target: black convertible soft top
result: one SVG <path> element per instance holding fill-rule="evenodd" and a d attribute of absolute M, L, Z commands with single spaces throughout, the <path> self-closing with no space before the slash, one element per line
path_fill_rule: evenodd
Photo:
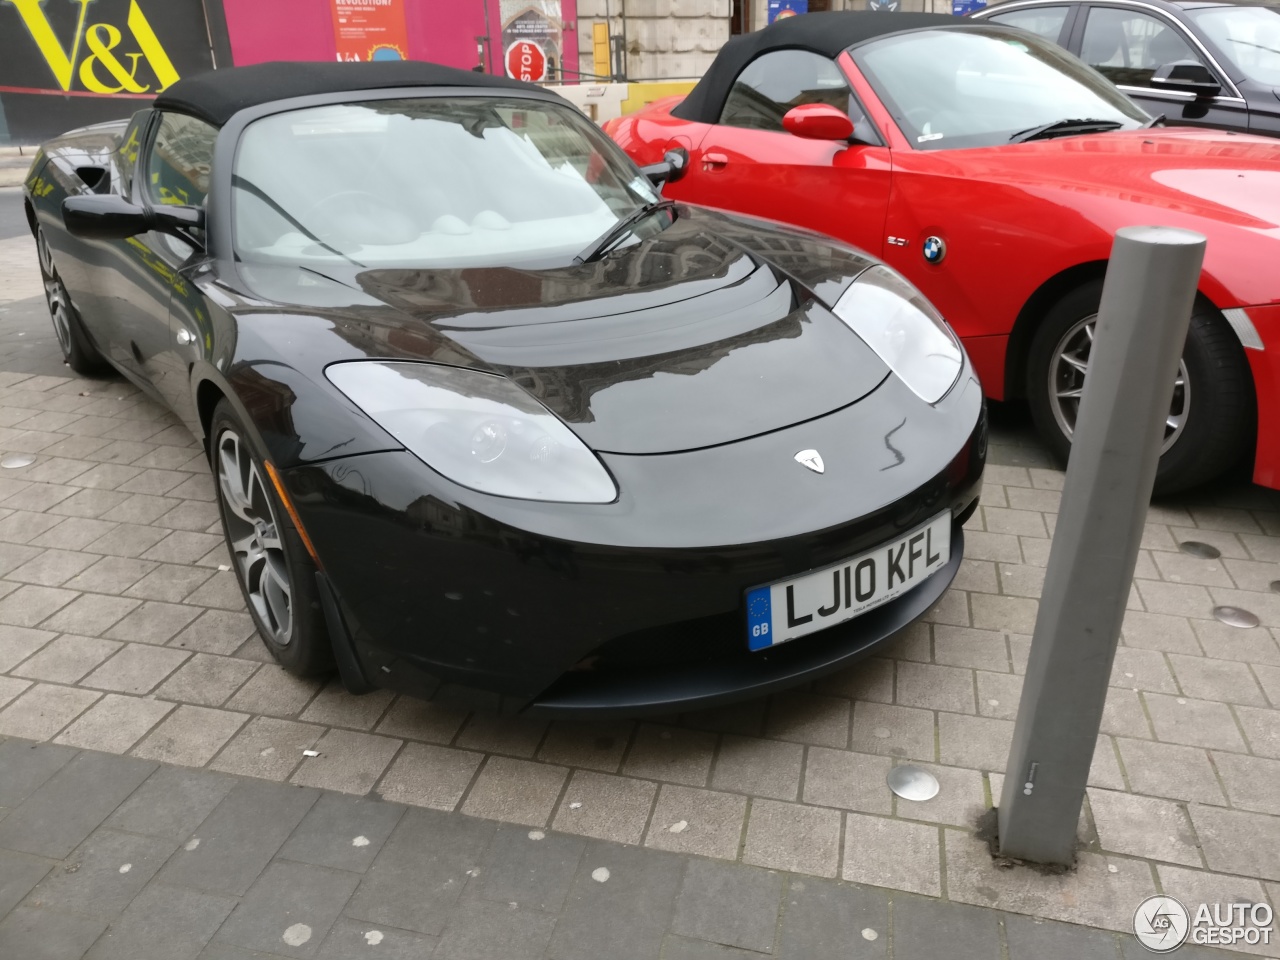
<path fill-rule="evenodd" d="M 802 49 L 833 57 L 852 45 L 893 33 L 930 27 L 976 25 L 973 21 L 967 21 L 947 14 L 851 11 L 810 13 L 780 20 L 762 30 L 732 38 L 720 51 L 707 72 L 686 98 L 671 111 L 672 115 L 694 122 L 716 123 L 733 82 L 749 63 L 766 52 L 783 49 Z"/>
<path fill-rule="evenodd" d="M 216 70 L 181 79 L 155 98 L 154 106 L 158 109 L 184 112 L 219 127 L 242 109 L 276 101 L 317 94 L 352 92 L 399 87 L 478 87 L 526 91 L 541 89 L 534 85 L 504 77 L 457 69 L 420 61 L 350 62 L 274 62 Z"/>

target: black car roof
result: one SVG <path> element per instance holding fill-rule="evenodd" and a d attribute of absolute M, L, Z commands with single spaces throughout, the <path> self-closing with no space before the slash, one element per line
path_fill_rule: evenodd
<path fill-rule="evenodd" d="M 354 92 L 401 87 L 474 87 L 526 91 L 541 89 L 533 85 L 504 77 L 457 69 L 420 61 L 350 62 L 274 62 L 216 70 L 181 79 L 155 98 L 156 109 L 179 111 L 220 126 L 242 109 L 283 100 L 317 94 Z"/>
<path fill-rule="evenodd" d="M 961 27 L 979 25 L 975 22 L 946 14 L 918 13 L 885 13 L 873 11 L 848 11 L 811 13 L 783 19 L 759 31 L 734 37 L 722 48 L 704 76 L 685 99 L 671 111 L 672 115 L 694 122 L 713 123 L 717 121 L 732 84 L 744 67 L 763 53 L 783 49 L 801 49 L 832 57 L 853 45 L 893 33 L 944 26 Z"/>

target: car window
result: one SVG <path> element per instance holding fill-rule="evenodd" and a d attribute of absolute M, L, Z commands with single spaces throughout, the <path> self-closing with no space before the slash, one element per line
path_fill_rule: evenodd
<path fill-rule="evenodd" d="M 805 104 L 824 103 L 848 113 L 854 124 L 854 135 L 863 142 L 880 143 L 879 138 L 836 63 L 825 56 L 802 50 L 782 50 L 763 55 L 750 63 L 737 78 L 724 104 L 719 121 L 723 125 L 780 132 L 784 131 L 783 116 L 794 107 Z"/>
<path fill-rule="evenodd" d="M 1203 62 L 1177 28 L 1162 19 L 1143 13 L 1106 7 L 1094 7 L 1089 10 L 1082 42 L 1081 58 L 1117 85 L 1150 86 L 1151 77 L 1160 66 L 1177 60 L 1194 60 Z"/>
<path fill-rule="evenodd" d="M 1214 6 L 1188 10 L 1187 15 L 1193 19 L 1242 74 L 1265 86 L 1280 87 L 1280 8 L 1259 6 L 1249 7 Z"/>
<path fill-rule="evenodd" d="M 132 188 L 142 140 L 146 134 L 146 128 L 153 112 L 149 109 L 138 112 L 133 116 L 121 138 L 117 153 L 117 168 L 120 179 L 120 194 L 126 198 L 132 198 Z"/>
<path fill-rule="evenodd" d="M 201 206 L 208 192 L 214 145 L 218 131 L 207 123 L 182 114 L 165 113 L 147 156 L 147 194 L 153 204 Z"/>
<path fill-rule="evenodd" d="M 1052 42 L 1058 42 L 1070 8 L 1064 4 L 1063 6 L 1050 6 L 1016 10 L 1005 13 L 995 14 L 984 18 L 1004 25 L 1024 29 L 1036 34 Z"/>

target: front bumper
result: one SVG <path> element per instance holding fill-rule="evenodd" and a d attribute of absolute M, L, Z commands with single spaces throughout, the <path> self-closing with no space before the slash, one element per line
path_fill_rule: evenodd
<path fill-rule="evenodd" d="M 923 613 L 944 592 L 957 571 L 964 544 L 959 524 L 977 502 L 986 447 L 985 415 L 977 380 L 967 379 L 935 408 L 920 403 L 893 377 L 868 398 L 822 418 L 745 441 L 681 454 L 603 457 L 623 493 L 608 505 L 551 504 L 489 497 L 451 484 L 405 451 L 368 454 L 289 470 L 285 476 L 292 498 L 322 560 L 361 670 L 370 682 L 421 696 L 498 709 L 597 715 L 676 711 L 755 696 L 831 671 L 866 654 Z M 955 518 L 950 564 L 905 595 L 838 626 L 757 653 L 747 650 L 744 591 L 840 561 L 894 538 L 945 509 Z M 820 448 L 828 469 L 820 477 L 793 462 L 795 450 Z"/>

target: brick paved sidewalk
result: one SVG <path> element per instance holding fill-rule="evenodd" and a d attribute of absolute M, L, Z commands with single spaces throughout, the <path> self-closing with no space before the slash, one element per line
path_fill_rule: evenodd
<path fill-rule="evenodd" d="M 0 822 L 0 957 L 22 960 L 239 960 L 285 957 L 330 960 L 535 960 L 762 960 L 766 956 L 796 960 L 1137 960 L 1145 954 L 1133 937 L 864 886 L 626 845 L 341 794 L 11 739 L 0 743 L 0 805 L 13 807 Z M 1184 960 L 1228 960 L 1230 953 L 1184 947 Z"/>
<path fill-rule="evenodd" d="M 998 795 L 1062 479 L 1014 418 L 996 428 L 982 507 L 967 527 L 967 557 L 953 590 L 881 656 L 805 690 L 729 709 L 654 722 L 580 725 L 464 713 L 383 692 L 353 698 L 335 686 L 297 681 L 267 661 L 231 576 L 203 455 L 175 420 L 120 380 L 89 381 L 66 375 L 41 301 L 30 241 L 0 241 L 0 454 L 30 452 L 32 465 L 0 471 L 0 734 L 363 796 L 623 844 L 850 882 L 1123 932 L 1141 898 L 1160 890 L 1190 901 L 1280 901 L 1280 593 L 1280 496 L 1237 480 L 1151 509 L 1081 827 L 1083 847 L 1077 872 L 1058 879 L 996 868 L 972 833 L 973 821 Z M 892 798 L 883 781 L 891 765 L 909 760 L 927 765 L 943 783 L 940 796 L 922 805 Z M 1211 619 L 1214 604 L 1236 604 L 1258 613 L 1263 625 L 1241 631 Z M 1178 550 L 1189 539 L 1219 547 L 1222 559 L 1198 560 Z"/>

